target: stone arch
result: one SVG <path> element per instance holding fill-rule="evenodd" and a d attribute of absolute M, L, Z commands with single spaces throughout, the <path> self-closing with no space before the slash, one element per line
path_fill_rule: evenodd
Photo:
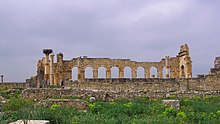
<path fill-rule="evenodd" d="M 145 71 L 144 67 L 140 66 L 137 68 L 137 78 L 145 78 Z"/>
<path fill-rule="evenodd" d="M 168 76 L 166 73 L 166 67 L 163 67 L 163 78 L 170 78 L 170 74 L 171 70 L 172 69 L 168 68 Z"/>
<path fill-rule="evenodd" d="M 73 67 L 71 71 L 72 73 L 72 80 L 75 81 L 73 80 L 78 80 L 78 67 Z"/>
<path fill-rule="evenodd" d="M 93 78 L 93 68 L 89 66 L 85 68 L 85 78 Z"/>
<path fill-rule="evenodd" d="M 113 66 L 111 69 L 111 78 L 119 78 L 119 68 L 117 66 Z"/>
<path fill-rule="evenodd" d="M 124 68 L 124 78 L 132 78 L 132 71 L 131 67 L 127 66 Z"/>
<path fill-rule="evenodd" d="M 150 78 L 158 78 L 158 70 L 156 66 L 152 66 L 150 69 Z"/>
<path fill-rule="evenodd" d="M 183 64 L 181 67 L 181 78 L 185 78 L 185 68 Z"/>
<path fill-rule="evenodd" d="M 103 67 L 99 67 L 98 70 L 98 78 L 106 78 L 106 68 L 102 66 Z"/>

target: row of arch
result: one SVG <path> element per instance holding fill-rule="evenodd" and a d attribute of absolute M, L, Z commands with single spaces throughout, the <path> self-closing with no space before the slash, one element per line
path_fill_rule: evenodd
<path fill-rule="evenodd" d="M 92 67 L 86 67 L 84 70 L 84 77 L 87 78 L 94 78 L 94 71 Z M 136 73 L 136 78 L 146 78 L 146 73 L 144 68 L 140 66 L 140 67 L 137 68 L 136 72 L 137 74 Z M 96 77 L 101 78 L 106 78 L 107 76 L 107 69 L 104 67 L 99 67 L 98 70 L 98 76 Z M 112 67 L 110 71 L 111 71 L 111 78 L 119 78 L 120 72 L 118 67 Z M 124 73 L 123 78 L 132 78 L 132 70 L 129 66 L 125 67 L 123 71 Z M 150 78 L 157 78 L 158 76 L 158 69 L 155 67 L 151 67 L 150 70 Z M 72 80 L 77 80 L 78 78 L 78 67 L 73 67 L 72 70 Z M 163 74 L 163 78 L 167 77 L 166 76 L 166 68 L 164 67 L 162 71 L 164 72 L 162 72 Z M 170 68 L 169 70 L 169 76 L 170 74 Z"/>

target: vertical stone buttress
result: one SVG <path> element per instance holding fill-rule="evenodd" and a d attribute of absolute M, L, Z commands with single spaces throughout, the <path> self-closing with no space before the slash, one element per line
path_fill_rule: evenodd
<path fill-rule="evenodd" d="M 189 54 L 189 48 L 187 44 L 185 44 L 180 47 L 180 51 L 177 57 L 179 58 L 179 78 L 191 78 L 192 76 L 192 63 L 191 58 Z"/>
<path fill-rule="evenodd" d="M 54 85 L 54 55 L 52 52 L 50 55 L 50 85 Z"/>
<path fill-rule="evenodd" d="M 57 55 L 57 63 L 56 67 L 57 65 L 56 70 L 57 70 L 56 73 L 58 73 L 54 75 L 56 75 L 55 80 L 56 80 L 55 84 L 58 85 L 60 85 L 63 80 L 63 55 L 64 54 L 60 53 L 58 54 Z"/>
<path fill-rule="evenodd" d="M 106 78 L 111 78 L 111 68 L 110 67 L 106 67 Z"/>
<path fill-rule="evenodd" d="M 50 73 L 49 60 L 49 53 L 50 55 L 52 53 L 52 49 L 44 49 L 43 52 L 45 55 L 45 64 L 44 75 L 44 79 L 46 83 L 46 85 L 49 85 Z"/>
<path fill-rule="evenodd" d="M 78 73 L 78 80 L 86 79 L 85 78 L 85 70 L 82 65 L 82 60 L 81 56 L 79 57 L 77 57 L 77 61 Z"/>
<path fill-rule="evenodd" d="M 99 68 L 95 67 L 93 69 L 93 77 L 94 79 L 98 78 L 98 69 Z"/>
<path fill-rule="evenodd" d="M 167 78 L 171 77 L 169 75 L 169 56 L 166 56 L 165 58 L 165 62 L 166 74 L 166 78 Z"/>
<path fill-rule="evenodd" d="M 157 68 L 157 72 L 158 72 L 157 78 L 163 78 L 163 67 L 162 66 L 160 67 L 155 67 Z"/>
<path fill-rule="evenodd" d="M 137 78 L 137 69 L 136 68 L 132 68 L 132 78 Z"/>
<path fill-rule="evenodd" d="M 44 71 L 45 67 L 44 62 L 45 62 L 45 58 L 43 56 L 42 60 L 39 60 L 37 64 L 37 81 L 35 83 L 37 84 L 35 84 L 39 89 L 42 85 L 43 80 L 44 82 Z"/>
<path fill-rule="evenodd" d="M 119 67 L 119 78 L 124 78 L 124 68 L 123 67 Z"/>
<path fill-rule="evenodd" d="M 145 78 L 150 78 L 150 67 L 145 67 Z"/>

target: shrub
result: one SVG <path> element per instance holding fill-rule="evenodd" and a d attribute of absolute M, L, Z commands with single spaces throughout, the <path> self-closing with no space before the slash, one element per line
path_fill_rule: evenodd
<path fill-rule="evenodd" d="M 14 97 L 12 97 L 9 101 L 3 104 L 2 109 L 3 112 L 8 111 L 17 111 L 21 109 L 28 108 L 33 108 L 33 102 L 29 100 L 19 97 L 18 98 Z"/>

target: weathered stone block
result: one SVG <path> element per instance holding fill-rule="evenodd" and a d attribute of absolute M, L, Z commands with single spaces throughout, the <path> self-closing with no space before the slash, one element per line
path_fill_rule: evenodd
<path fill-rule="evenodd" d="M 179 109 L 180 104 L 179 100 L 162 100 L 163 103 L 169 105 L 174 108 L 177 109 Z"/>
<path fill-rule="evenodd" d="M 49 121 L 45 120 L 24 120 L 26 121 L 22 120 L 17 120 L 19 121 L 8 123 L 11 124 L 50 124 Z"/>

